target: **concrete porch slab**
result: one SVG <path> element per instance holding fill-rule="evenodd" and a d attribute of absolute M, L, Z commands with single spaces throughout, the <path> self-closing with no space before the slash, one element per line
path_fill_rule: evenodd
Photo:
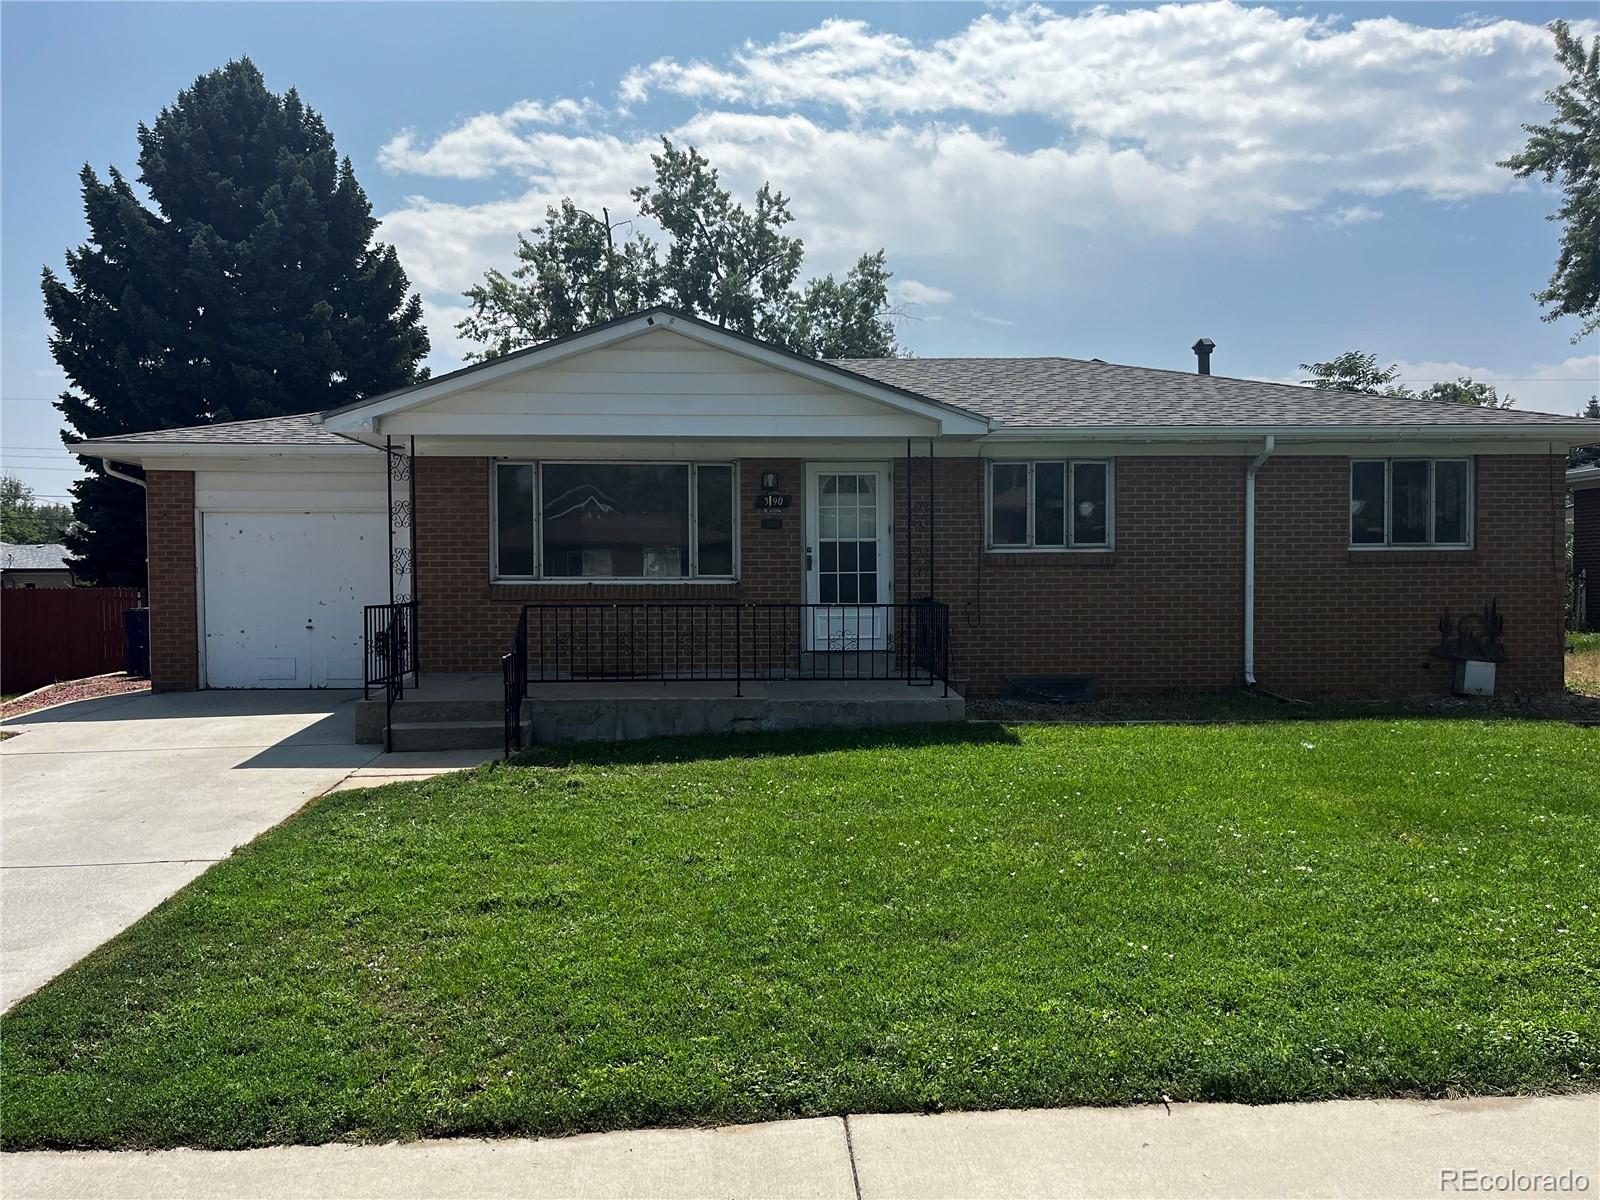
<path fill-rule="evenodd" d="M 570 681 L 530 683 L 523 711 L 524 729 L 534 743 L 632 740 L 661 736 L 804 729 L 844 729 L 965 720 L 966 703 L 960 694 L 941 685 L 908 684 L 902 680 L 749 680 L 736 687 L 732 681 L 673 679 L 647 682 Z M 418 686 L 407 690 L 395 709 L 394 720 L 409 732 L 429 723 L 480 726 L 490 734 L 502 720 L 503 684 L 498 673 L 429 674 L 425 672 Z M 357 740 L 381 743 L 387 706 L 381 697 L 357 705 Z"/>

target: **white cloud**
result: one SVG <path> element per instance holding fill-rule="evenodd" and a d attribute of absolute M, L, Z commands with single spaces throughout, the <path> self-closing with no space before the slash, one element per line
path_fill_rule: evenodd
<path fill-rule="evenodd" d="M 1002 327 L 1016 326 L 1017 321 L 988 314 L 975 309 L 970 311 L 970 316 L 975 320 L 985 324 Z"/>
<path fill-rule="evenodd" d="M 577 101 L 563 98 L 547 104 L 534 100 L 523 100 L 501 112 L 478 114 L 438 137 L 425 148 L 419 147 L 416 131 L 405 128 L 379 150 L 379 163 L 390 171 L 453 178 L 482 178 L 508 166 L 539 170 L 542 164 L 537 151 L 537 139 L 530 136 L 530 127 L 580 126 L 599 109 L 588 99 Z"/>
<path fill-rule="evenodd" d="M 1510 180 L 1493 162 L 1520 141 L 1518 123 L 1554 76 L 1549 34 L 1536 23 L 1506 19 L 1438 30 L 1383 16 L 1339 27 L 1330 20 L 1218 0 L 1148 9 L 1097 8 L 1061 14 L 1036 5 L 983 16 L 948 38 L 921 45 L 858 20 L 829 19 L 804 32 L 745 47 L 721 64 L 663 59 L 629 72 L 619 90 L 633 104 L 661 91 L 717 105 L 780 109 L 818 104 L 857 119 L 962 113 L 1042 117 L 1075 140 L 1127 145 L 1171 170 L 1220 169 L 1225 187 L 1239 174 L 1256 178 L 1272 189 L 1295 178 L 1299 205 L 1333 189 L 1380 194 L 1410 189 L 1449 198 L 1503 189 Z"/>
<path fill-rule="evenodd" d="M 1406 192 L 1446 202 L 1524 185 L 1493 163 L 1514 147 L 1556 74 L 1548 32 L 1535 23 L 1505 19 L 1435 29 L 1387 17 L 1350 22 L 1213 0 L 1151 9 L 1093 8 L 1057 13 L 1038 7 L 990 11 L 945 39 L 920 42 L 840 18 L 706 62 L 655 61 L 627 71 L 616 88 L 617 109 L 588 100 L 525 101 L 428 136 L 407 128 L 384 145 L 379 160 L 389 171 L 436 178 L 512 178 L 517 186 L 477 203 L 451 203 L 416 194 L 382 217 L 383 229 L 423 292 L 452 300 L 488 267 L 510 265 L 516 233 L 542 221 L 546 207 L 569 195 L 581 206 L 632 215 L 629 189 L 648 177 L 657 137 L 640 112 L 661 94 L 692 100 L 698 110 L 662 131 L 705 152 L 739 196 L 767 180 L 789 195 L 813 271 L 846 270 L 863 250 L 886 246 L 894 263 L 1020 292 L 1062 276 L 1077 248 L 1104 234 L 1135 241 L 1304 217 L 1334 228 L 1380 219 L 1374 199 Z M 948 303 L 921 294 L 910 279 L 896 281 L 896 299 L 915 304 Z"/>
<path fill-rule="evenodd" d="M 1458 362 L 1398 362 L 1399 379 L 1416 391 L 1434 382 L 1467 377 L 1494 385 L 1502 397 L 1508 394 L 1516 398 L 1516 409 L 1571 415 L 1580 411 L 1590 396 L 1600 391 L 1600 354 L 1571 356 L 1558 363 L 1538 363 L 1522 368 L 1495 368 Z"/>
<path fill-rule="evenodd" d="M 1207 222 L 1274 215 L 1284 199 L 1243 179 L 1230 195 L 1216 189 L 1207 173 L 1168 169 L 1129 149 L 1096 143 L 1074 148 L 1015 149 L 998 135 L 961 125 L 892 125 L 877 129 L 829 128 L 805 117 L 707 112 L 671 130 L 674 139 L 696 145 L 718 167 L 725 182 L 743 196 L 767 179 L 790 196 L 812 268 L 845 270 L 862 251 L 886 245 L 897 258 L 937 254 L 949 262 L 989 263 L 998 281 L 1006 271 L 1025 273 L 1055 269 L 1073 231 L 1126 227 L 1148 233 L 1183 234 Z M 415 195 L 382 217 L 384 239 L 396 244 L 414 280 L 424 291 L 457 291 L 478 278 L 486 266 L 506 264 L 517 233 L 543 220 L 545 207 L 569 196 L 583 207 L 632 213 L 628 190 L 648 175 L 655 138 L 536 131 L 521 138 L 517 158 L 530 164 L 528 186 L 520 195 L 472 204 L 446 203 Z M 438 164 L 433 148 L 419 153 Z"/>
<path fill-rule="evenodd" d="M 424 298 L 424 322 L 429 331 L 431 351 L 427 361 L 436 374 L 454 369 L 466 361 L 469 351 L 479 351 L 482 347 L 462 337 L 456 330 L 457 324 L 472 313 L 468 305 L 437 302 Z"/>
<path fill-rule="evenodd" d="M 1382 212 L 1362 204 L 1337 208 L 1328 212 L 1324 219 L 1328 225 L 1339 227 L 1365 223 L 1382 219 Z"/>
<path fill-rule="evenodd" d="M 946 303 L 954 298 L 954 294 L 946 289 L 924 283 L 914 279 L 907 278 L 893 280 L 890 287 L 892 299 L 898 303 L 922 305 L 937 305 Z"/>

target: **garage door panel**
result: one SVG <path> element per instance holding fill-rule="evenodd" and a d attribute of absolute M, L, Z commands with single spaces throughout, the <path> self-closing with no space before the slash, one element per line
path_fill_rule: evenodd
<path fill-rule="evenodd" d="M 208 686 L 223 688 L 353 686 L 361 684 L 361 606 L 387 597 L 387 531 L 381 513 L 242 513 L 206 512 L 202 518 L 206 668 Z"/>

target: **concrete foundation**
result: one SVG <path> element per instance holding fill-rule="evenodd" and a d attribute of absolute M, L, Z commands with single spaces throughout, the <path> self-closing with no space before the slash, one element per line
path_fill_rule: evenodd
<path fill-rule="evenodd" d="M 838 729 L 965 720 L 965 699 L 953 690 L 888 681 L 794 681 L 746 682 L 736 695 L 733 683 L 685 680 L 660 683 L 564 683 L 531 685 L 523 709 L 524 737 L 531 743 L 634 740 L 662 736 L 817 728 Z M 396 704 L 394 733 L 396 750 L 434 750 L 498 745 L 503 737 L 502 680 L 490 674 L 427 675 Z M 386 711 L 384 699 L 376 698 L 357 705 L 356 734 L 361 742 L 382 743 Z"/>

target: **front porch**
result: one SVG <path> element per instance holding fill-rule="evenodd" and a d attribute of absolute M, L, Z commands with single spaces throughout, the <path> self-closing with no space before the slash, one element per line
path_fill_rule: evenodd
<path fill-rule="evenodd" d="M 526 743 L 626 740 L 660 736 L 824 728 L 849 728 L 965 720 L 965 699 L 941 686 L 908 686 L 904 679 L 774 679 L 747 680 L 672 679 L 652 681 L 574 681 L 530 682 L 519 712 Z M 392 747 L 397 751 L 501 747 L 506 727 L 504 679 L 498 673 L 426 673 L 393 704 Z M 381 688 L 357 705 L 357 741 L 383 744 L 390 708 Z"/>

